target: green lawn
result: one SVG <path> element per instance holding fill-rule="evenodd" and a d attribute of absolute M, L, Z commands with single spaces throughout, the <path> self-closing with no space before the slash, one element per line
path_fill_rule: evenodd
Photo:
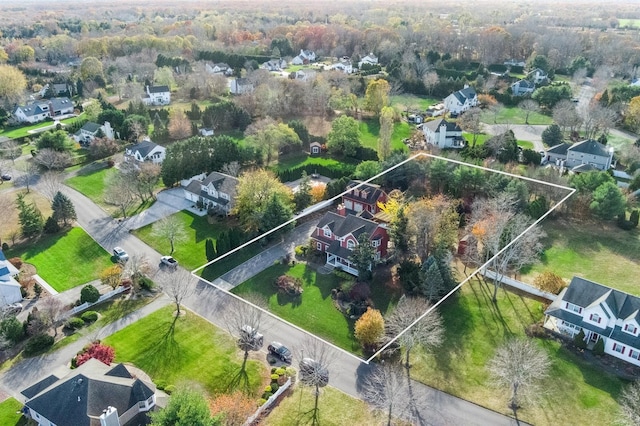
<path fill-rule="evenodd" d="M 242 362 L 241 355 L 232 337 L 200 317 L 190 312 L 176 321 L 173 328 L 175 306 L 171 305 L 149 315 L 108 337 L 104 340 L 105 344 L 115 347 L 115 362 L 130 362 L 145 371 L 158 386 L 176 385 L 182 382 L 197 382 L 211 395 L 223 393 L 237 387 L 232 385 L 233 379 L 239 374 Z M 255 394 L 260 390 L 265 370 L 262 364 L 256 361 L 248 360 L 246 366 L 250 390 Z"/>
<path fill-rule="evenodd" d="M 30 135 L 29 131 L 34 130 L 53 125 L 53 121 L 43 121 L 45 122 L 37 123 L 32 125 L 16 128 L 9 128 L 0 129 L 0 136 L 7 137 L 13 139 L 24 137 Z M 68 125 L 73 124 L 77 119 L 77 117 L 73 117 L 59 121 L 62 123 Z M 55 130 L 55 127 L 51 129 Z"/>
<path fill-rule="evenodd" d="M 26 417 L 19 413 L 23 406 L 23 404 L 12 397 L 10 397 L 4 401 L 0 403 L 0 424 L 4 426 L 19 426 L 26 425 L 28 421 Z"/>
<path fill-rule="evenodd" d="M 607 137 L 607 145 L 613 147 L 617 151 L 619 151 L 626 147 L 626 146 L 634 144 L 634 139 L 615 134 L 610 133 Z"/>
<path fill-rule="evenodd" d="M 268 299 L 268 307 L 271 312 L 325 339 L 342 348 L 355 353 L 360 353 L 360 346 L 353 336 L 353 329 L 354 321 L 348 319 L 334 306 L 334 302 L 331 296 L 331 290 L 339 284 L 336 276 L 332 274 L 327 275 L 317 274 L 314 269 L 303 264 L 298 264 L 292 267 L 281 265 L 274 265 L 232 290 L 235 294 L 242 295 L 249 293 L 258 293 Z M 286 295 L 280 294 L 274 284 L 275 278 L 284 274 L 302 279 L 304 290 L 300 298 L 294 298 Z"/>
<path fill-rule="evenodd" d="M 524 337 L 525 327 L 543 318 L 543 307 L 540 303 L 500 289 L 497 306 L 491 302 L 492 284 L 481 284 L 474 279 L 463 287 L 459 296 L 445 303 L 440 310 L 446 327 L 446 336 L 442 347 L 434 354 L 425 354 L 422 350 L 413 351 L 411 377 L 436 388 L 506 414 L 511 414 L 507 406 L 507 393 L 492 387 L 486 365 L 499 344 L 512 337 Z M 552 367 L 542 385 L 545 390 L 539 406 L 524 406 L 518 413 L 521 420 L 537 425 L 578 424 L 609 424 L 617 409 L 616 400 L 623 385 L 622 381 L 591 366 L 562 347 L 556 341 L 536 339 L 537 344 L 547 352 L 552 362 Z"/>
<path fill-rule="evenodd" d="M 117 169 L 113 168 L 100 168 L 102 169 L 92 170 L 86 172 L 80 171 L 77 175 L 66 180 L 65 183 L 83 194 L 89 198 L 95 203 L 99 205 L 109 213 L 116 217 L 122 216 L 121 210 L 117 207 L 106 203 L 104 199 L 106 188 L 106 182 L 108 177 L 117 173 Z M 144 203 L 135 205 L 127 210 L 127 215 L 130 216 L 137 214 L 148 208 L 153 204 L 154 200 L 149 200 Z"/>
<path fill-rule="evenodd" d="M 329 167 L 342 164 L 343 162 L 332 158 L 326 157 L 313 157 L 303 154 L 304 155 L 289 156 L 278 160 L 277 169 L 280 170 L 285 170 L 293 168 L 302 167 L 309 164 L 314 165 L 320 165 Z"/>
<path fill-rule="evenodd" d="M 620 18 L 619 20 L 618 18 L 619 28 L 640 28 L 640 19 L 632 19 Z"/>
<path fill-rule="evenodd" d="M 35 265 L 40 276 L 55 289 L 60 292 L 97 279 L 101 271 L 112 265 L 111 256 L 88 235 L 82 228 L 74 227 L 67 231 L 54 235 L 45 235 L 37 241 L 31 243 L 27 246 L 18 246 L 10 249 L 7 253 L 8 257 L 20 257 L 25 262 Z"/>
<path fill-rule="evenodd" d="M 403 94 L 391 96 L 391 105 L 395 107 L 401 111 L 412 110 L 418 109 L 424 112 L 429 106 L 439 103 L 441 100 L 435 98 L 412 95 L 413 94 Z"/>
<path fill-rule="evenodd" d="M 491 135 L 485 134 L 481 133 L 481 134 L 476 135 L 476 146 L 480 146 L 484 144 L 486 140 L 491 138 L 493 136 Z M 463 132 L 463 136 L 466 140 L 468 144 L 468 145 L 472 145 L 472 143 L 474 135 L 471 133 Z"/>
<path fill-rule="evenodd" d="M 328 387 L 323 388 L 319 398 L 318 409 L 319 424 L 326 426 L 359 425 L 367 425 L 386 424 L 386 419 L 382 413 L 376 415 L 364 401 L 354 398 L 328 385 Z M 283 399 L 264 421 L 265 426 L 296 425 L 300 426 L 313 424 L 311 411 L 314 407 L 315 397 L 314 390 L 309 387 L 297 386 L 291 395 Z"/>
<path fill-rule="evenodd" d="M 380 126 L 379 120 L 375 119 L 365 120 L 359 122 L 359 129 L 361 133 L 360 141 L 363 146 L 377 150 Z M 402 140 L 410 136 L 413 130 L 412 126 L 405 122 L 398 122 L 394 124 L 394 129 L 392 135 L 392 150 L 406 150 L 408 149 Z"/>
<path fill-rule="evenodd" d="M 525 149 L 533 149 L 534 147 L 534 146 L 533 142 L 521 140 L 517 140 L 517 145 Z"/>
<path fill-rule="evenodd" d="M 502 109 L 496 117 L 492 112 L 486 110 L 481 114 L 481 119 L 484 123 L 491 124 L 525 124 L 525 113 L 522 109 L 515 107 L 506 107 Z M 548 125 L 554 123 L 551 117 L 535 112 L 529 115 L 528 124 L 535 125 Z"/>
<path fill-rule="evenodd" d="M 547 270 L 557 273 L 568 281 L 575 275 L 636 295 L 640 296 L 640 284 L 638 277 L 640 270 L 640 233 L 637 229 L 632 231 L 624 231 L 612 224 L 603 225 L 599 223 L 586 224 L 583 220 L 579 224 L 563 221 L 546 221 L 542 224 L 547 236 L 544 241 L 546 249 L 543 254 L 541 262 L 531 268 L 522 279 L 531 282 L 537 274 Z"/>

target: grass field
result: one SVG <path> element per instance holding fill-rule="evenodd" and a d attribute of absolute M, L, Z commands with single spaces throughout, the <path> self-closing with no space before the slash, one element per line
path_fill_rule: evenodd
<path fill-rule="evenodd" d="M 0 424 L 4 426 L 20 426 L 27 425 L 28 419 L 20 414 L 23 404 L 12 397 L 10 397 L 4 401 L 0 403 Z"/>
<path fill-rule="evenodd" d="M 361 134 L 360 140 L 362 145 L 377 150 L 380 126 L 379 120 L 375 119 L 365 120 L 359 122 L 359 126 Z M 404 138 L 408 138 L 412 133 L 413 129 L 412 126 L 405 122 L 399 122 L 394 124 L 394 128 L 391 139 L 392 150 L 406 150 L 408 149 L 402 141 Z"/>
<path fill-rule="evenodd" d="M 235 388 L 231 383 L 240 370 L 242 362 L 240 353 L 233 338 L 225 332 L 217 328 L 202 318 L 190 312 L 183 317 L 178 318 L 173 328 L 175 306 L 171 305 L 159 310 L 104 339 L 104 343 L 114 347 L 116 356 L 115 362 L 130 362 L 145 371 L 157 385 L 177 385 L 183 382 L 197 382 L 211 395 L 223 393 Z M 265 370 L 260 362 L 248 360 L 246 366 L 250 391 L 255 395 L 261 387 Z"/>
<path fill-rule="evenodd" d="M 104 199 L 106 190 L 106 183 L 108 178 L 117 173 L 117 169 L 113 168 L 103 168 L 96 170 L 92 170 L 85 173 L 81 172 L 65 181 L 67 185 L 82 193 L 104 209 L 113 216 L 118 217 L 122 215 L 121 211 L 118 207 L 106 203 Z M 127 210 L 127 215 L 130 216 L 137 214 L 148 208 L 153 204 L 153 200 L 149 200 L 144 203 L 135 205 Z"/>
<path fill-rule="evenodd" d="M 491 111 L 484 111 L 481 116 L 481 121 L 488 124 L 525 124 L 525 113 L 522 109 L 515 107 L 502 108 L 496 117 Z M 538 113 L 533 112 L 529 115 L 528 124 L 533 125 L 548 125 L 554 123 L 551 117 Z"/>
<path fill-rule="evenodd" d="M 476 137 L 476 146 L 480 146 L 484 144 L 486 140 L 492 137 L 492 135 L 485 134 L 481 133 L 483 134 L 478 134 Z M 468 145 L 472 145 L 472 143 L 474 135 L 470 133 L 463 132 L 463 136 L 467 141 Z"/>
<path fill-rule="evenodd" d="M 634 143 L 634 139 L 617 134 L 609 133 L 607 137 L 607 145 L 613 147 L 617 151 L 619 151 L 625 147 Z"/>
<path fill-rule="evenodd" d="M 413 94 L 403 94 L 401 95 L 395 95 L 390 97 L 391 105 L 395 107 L 402 112 L 406 111 L 407 109 L 412 110 L 418 109 L 424 112 L 429 106 L 439 103 L 441 100 L 435 98 L 412 95 Z"/>
<path fill-rule="evenodd" d="M 434 354 L 426 354 L 419 350 L 413 353 L 411 374 L 413 378 L 444 391 L 506 414 L 511 414 L 507 407 L 508 395 L 505 391 L 491 386 L 486 364 L 493 355 L 496 347 L 509 338 L 523 337 L 526 326 L 543 319 L 543 306 L 538 302 L 500 290 L 497 305 L 491 303 L 492 284 L 480 284 L 475 278 L 463 287 L 459 296 L 442 305 L 441 311 L 446 329 L 446 338 L 441 348 Z M 587 363 L 562 347 L 556 341 L 536 339 L 536 343 L 548 354 L 552 362 L 548 377 L 542 383 L 543 392 L 538 406 L 525 405 L 517 413 L 521 420 L 538 425 L 575 424 L 609 424 L 617 409 L 616 401 L 624 382 Z"/>
<path fill-rule="evenodd" d="M 101 271 L 112 265 L 110 255 L 91 238 L 82 228 L 74 227 L 67 231 L 54 235 L 45 235 L 37 241 L 31 242 L 26 246 L 20 246 L 10 249 L 7 253 L 7 257 L 20 257 L 25 262 L 35 265 L 38 274 L 55 289 L 60 292 L 88 282 L 98 278 Z"/>
<path fill-rule="evenodd" d="M 578 224 L 565 221 L 545 221 L 542 225 L 547 235 L 543 242 L 546 248 L 544 252 L 540 263 L 532 267 L 523 277 L 524 281 L 532 282 L 536 275 L 544 271 L 549 270 L 558 274 L 568 281 L 575 275 L 636 295 L 640 296 L 640 283 L 638 277 L 640 269 L 640 232 L 636 229 L 632 231 L 625 231 L 620 229 L 613 224 L 589 223 L 583 220 Z"/>
<path fill-rule="evenodd" d="M 618 24 L 619 28 L 640 28 L 640 19 L 629 19 L 621 18 L 619 19 L 618 20 Z"/>
<path fill-rule="evenodd" d="M 319 425 L 328 426 L 336 426 L 349 425 L 358 426 L 386 424 L 386 418 L 380 414 L 376 415 L 364 401 L 352 397 L 330 386 L 321 389 L 318 406 Z M 263 424 L 267 426 L 296 425 L 301 426 L 314 424 L 312 417 L 315 399 L 314 390 L 309 387 L 297 386 L 291 395 L 281 401 L 265 420 Z"/>
<path fill-rule="evenodd" d="M 354 320 L 348 320 L 342 313 L 337 310 L 331 297 L 331 290 L 338 285 L 338 280 L 334 274 L 327 275 L 317 274 L 315 270 L 303 264 L 298 264 L 292 267 L 281 265 L 275 265 L 262 272 L 239 286 L 233 289 L 234 294 L 243 295 L 249 293 L 257 293 L 265 297 L 268 301 L 268 307 L 271 312 L 351 352 L 360 353 L 360 346 L 353 337 Z M 296 298 L 280 294 L 274 284 L 275 279 L 279 276 L 284 274 L 299 278 L 303 281 L 303 292 L 300 298 Z"/>
<path fill-rule="evenodd" d="M 20 229 L 17 207 L 15 209 L 15 203 L 17 192 L 0 192 L 0 203 L 9 207 L 3 210 L 0 229 L 0 237 L 3 241 L 11 245 L 11 236 L 16 233 L 19 237 Z M 28 203 L 34 203 L 41 212 L 44 218 L 50 217 L 52 211 L 50 201 L 40 194 L 34 191 L 30 191 L 29 193 L 25 193 L 25 201 Z M 6 182 L 0 189 L 5 189 Z"/>
<path fill-rule="evenodd" d="M 281 159 L 278 160 L 277 169 L 280 170 L 286 170 L 292 168 L 300 167 L 311 164 L 312 165 L 318 165 L 329 166 L 342 164 L 343 162 L 332 158 L 326 157 L 312 157 L 305 154 L 302 155 L 292 156 Z"/>
<path fill-rule="evenodd" d="M 51 126 L 55 130 L 54 122 L 50 121 L 45 121 L 43 122 L 27 126 L 16 128 L 8 128 L 0 129 L 0 135 L 9 138 L 14 139 L 28 136 L 30 131 L 40 129 L 44 127 Z M 77 117 L 73 117 L 59 121 L 63 124 L 69 125 L 74 123 L 77 119 Z"/>

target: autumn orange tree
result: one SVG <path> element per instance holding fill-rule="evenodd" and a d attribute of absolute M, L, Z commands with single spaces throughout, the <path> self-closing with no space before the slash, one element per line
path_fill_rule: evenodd
<path fill-rule="evenodd" d="M 192 136 L 192 128 L 190 120 L 186 116 L 184 112 L 180 110 L 172 110 L 169 121 L 168 129 L 171 140 L 178 140 L 185 139 Z"/>
<path fill-rule="evenodd" d="M 222 394 L 211 400 L 209 406 L 212 416 L 216 417 L 221 414 L 223 419 L 221 424 L 225 426 L 240 426 L 244 424 L 247 419 L 256 409 L 256 403 L 253 399 L 239 391 L 229 394 Z"/>
<path fill-rule="evenodd" d="M 534 280 L 534 285 L 540 289 L 554 294 L 558 294 L 566 285 L 563 279 L 558 275 L 550 271 L 546 271 L 538 275 Z"/>
<path fill-rule="evenodd" d="M 312 202 L 315 203 L 321 202 L 324 198 L 326 191 L 326 184 L 319 184 L 312 186 L 310 193 L 311 194 Z"/>
<path fill-rule="evenodd" d="M 384 333 L 384 320 L 379 310 L 370 308 L 368 308 L 366 312 L 355 322 L 354 335 L 364 348 L 370 348 L 375 347 L 382 337 Z"/>
<path fill-rule="evenodd" d="M 100 278 L 103 284 L 108 285 L 114 289 L 120 285 L 123 269 L 119 264 L 116 264 L 107 268 L 100 273 Z"/>

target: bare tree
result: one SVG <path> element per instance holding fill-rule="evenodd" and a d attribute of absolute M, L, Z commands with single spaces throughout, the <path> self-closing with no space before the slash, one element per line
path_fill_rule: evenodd
<path fill-rule="evenodd" d="M 432 71 L 427 73 L 423 76 L 422 81 L 429 96 L 431 96 L 433 90 L 436 85 L 438 84 L 439 80 L 437 73 Z"/>
<path fill-rule="evenodd" d="M 385 321 L 387 338 L 393 338 L 399 335 L 397 341 L 401 347 L 404 347 L 405 353 L 405 367 L 409 369 L 410 352 L 412 348 L 419 345 L 428 351 L 438 347 L 442 343 L 444 336 L 444 327 L 440 316 L 437 310 L 433 309 L 429 311 L 431 304 L 424 298 L 403 296 L 399 301 L 396 307 L 390 315 L 388 315 Z M 425 315 L 416 324 L 412 324 L 423 315 Z"/>
<path fill-rule="evenodd" d="M 636 426 L 640 425 L 640 404 L 637 403 L 640 401 L 640 381 L 635 381 L 627 386 L 622 392 L 619 401 L 621 411 L 620 416 L 619 423 L 626 426 Z"/>
<path fill-rule="evenodd" d="M 109 176 L 106 181 L 106 188 L 104 196 L 105 202 L 116 206 L 119 208 L 122 214 L 123 218 L 126 218 L 128 209 L 134 206 L 137 201 L 135 195 L 133 186 L 135 183 L 128 179 L 121 173 L 116 173 L 116 174 Z"/>
<path fill-rule="evenodd" d="M 478 134 L 481 133 L 482 128 L 481 117 L 481 110 L 478 108 L 472 108 L 465 112 L 459 117 L 458 121 L 458 125 L 465 131 L 473 134 L 472 146 L 475 146 L 477 139 Z"/>
<path fill-rule="evenodd" d="M 139 288 L 140 280 L 146 276 L 150 275 L 153 272 L 151 266 L 147 257 L 143 255 L 137 254 L 132 254 L 124 265 L 123 275 L 128 276 L 131 280 L 133 287 L 134 291 Z"/>
<path fill-rule="evenodd" d="M 40 178 L 38 184 L 40 191 L 49 201 L 53 201 L 56 194 L 61 190 L 64 178 L 61 172 L 57 171 L 46 171 Z"/>
<path fill-rule="evenodd" d="M 529 125 L 529 117 L 531 113 L 538 112 L 539 110 L 539 105 L 535 100 L 531 99 L 527 99 L 519 103 L 519 108 L 525 111 L 525 123 Z"/>
<path fill-rule="evenodd" d="M 16 158 L 20 157 L 21 153 L 21 149 L 17 142 L 12 139 L 8 139 L 0 144 L 0 158 L 5 158 L 10 159 L 14 164 Z"/>
<path fill-rule="evenodd" d="M 37 155 L 34 157 L 34 161 L 39 165 L 49 170 L 61 170 L 68 166 L 71 162 L 71 155 L 67 152 L 60 152 L 50 148 L 45 148 L 38 151 Z"/>
<path fill-rule="evenodd" d="M 162 289 L 172 300 L 176 306 L 176 319 L 181 315 L 181 304 L 185 298 L 190 297 L 194 292 L 196 283 L 196 279 L 187 271 L 178 267 L 178 269 L 164 270 L 158 274 L 158 281 Z"/>
<path fill-rule="evenodd" d="M 551 364 L 547 354 L 537 346 L 533 340 L 513 339 L 500 346 L 493 357 L 489 362 L 487 367 L 497 386 L 507 388 L 510 394 L 509 407 L 515 412 L 520 406 L 520 401 L 531 401 L 535 398 L 537 390 L 537 381 L 545 377 Z"/>
<path fill-rule="evenodd" d="M 396 364 L 384 363 L 382 365 L 374 366 L 370 373 L 365 377 L 362 390 L 364 399 L 368 402 L 386 413 L 387 419 L 387 425 L 391 426 L 393 414 L 402 414 L 409 406 L 409 391 L 407 381 L 400 366 Z"/>
<path fill-rule="evenodd" d="M 187 239 L 187 234 L 184 228 L 184 224 L 175 216 L 171 215 L 161 219 L 153 224 L 152 228 L 152 232 L 155 236 L 169 240 L 171 249 L 169 254 L 173 254 L 175 248 L 175 244 Z"/>
<path fill-rule="evenodd" d="M 66 310 L 64 303 L 52 296 L 43 299 L 38 305 L 39 309 L 38 311 L 41 321 L 47 326 L 53 327 L 54 331 L 54 337 L 57 337 L 57 328 Z"/>
<path fill-rule="evenodd" d="M 582 124 L 582 119 L 578 113 L 573 102 L 563 99 L 556 104 L 553 109 L 553 119 L 565 132 L 567 128 L 572 132 L 576 130 Z"/>
<path fill-rule="evenodd" d="M 244 352 L 244 365 L 248 357 L 249 351 L 259 351 L 263 345 L 263 337 L 260 333 L 262 322 L 263 312 L 259 309 L 244 301 L 236 299 L 233 299 L 230 306 L 225 310 L 224 319 L 230 334 L 238 337 L 238 345 Z M 256 294 L 250 294 L 243 297 L 249 302 L 260 307 L 265 305 L 263 298 Z"/>
<path fill-rule="evenodd" d="M 307 386 L 315 388 L 315 402 L 314 407 L 311 411 L 311 424 L 316 425 L 320 424 L 319 419 L 318 400 L 319 402 L 320 389 L 328 385 L 329 381 L 329 377 L 330 355 L 328 351 L 328 346 L 314 338 L 310 338 L 303 344 L 302 358 L 299 364 L 300 380 L 301 384 Z"/>
<path fill-rule="evenodd" d="M 231 176 L 238 177 L 240 173 L 241 168 L 240 164 L 236 161 L 231 161 L 233 162 L 223 164 L 222 169 L 221 167 L 221 172 Z"/>
<path fill-rule="evenodd" d="M 610 128 L 614 126 L 618 118 L 617 113 L 608 107 L 604 107 L 598 104 L 591 104 L 582 108 L 581 108 L 579 112 L 582 117 L 585 135 L 585 138 L 592 139 L 596 137 L 598 133 L 606 135 Z"/>
<path fill-rule="evenodd" d="M 26 186 L 27 193 L 30 192 L 30 187 L 38 173 L 38 167 L 31 158 L 21 165 L 20 170 L 24 173 L 16 179 L 16 184 L 22 186 Z"/>

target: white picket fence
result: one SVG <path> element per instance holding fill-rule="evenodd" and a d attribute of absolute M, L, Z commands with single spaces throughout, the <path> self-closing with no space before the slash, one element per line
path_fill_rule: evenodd
<path fill-rule="evenodd" d="M 255 413 L 246 420 L 243 426 L 249 426 L 261 415 L 263 411 L 271 407 L 271 406 L 281 394 L 285 391 L 292 385 L 291 378 L 289 378 L 286 383 L 285 383 L 261 406 L 257 409 Z"/>
<path fill-rule="evenodd" d="M 70 317 L 86 310 L 90 307 L 96 305 L 124 292 L 126 288 L 122 286 L 116 287 L 116 289 L 102 295 L 99 298 L 96 302 L 90 303 L 86 302 L 71 309 L 65 315 L 66 317 Z"/>

